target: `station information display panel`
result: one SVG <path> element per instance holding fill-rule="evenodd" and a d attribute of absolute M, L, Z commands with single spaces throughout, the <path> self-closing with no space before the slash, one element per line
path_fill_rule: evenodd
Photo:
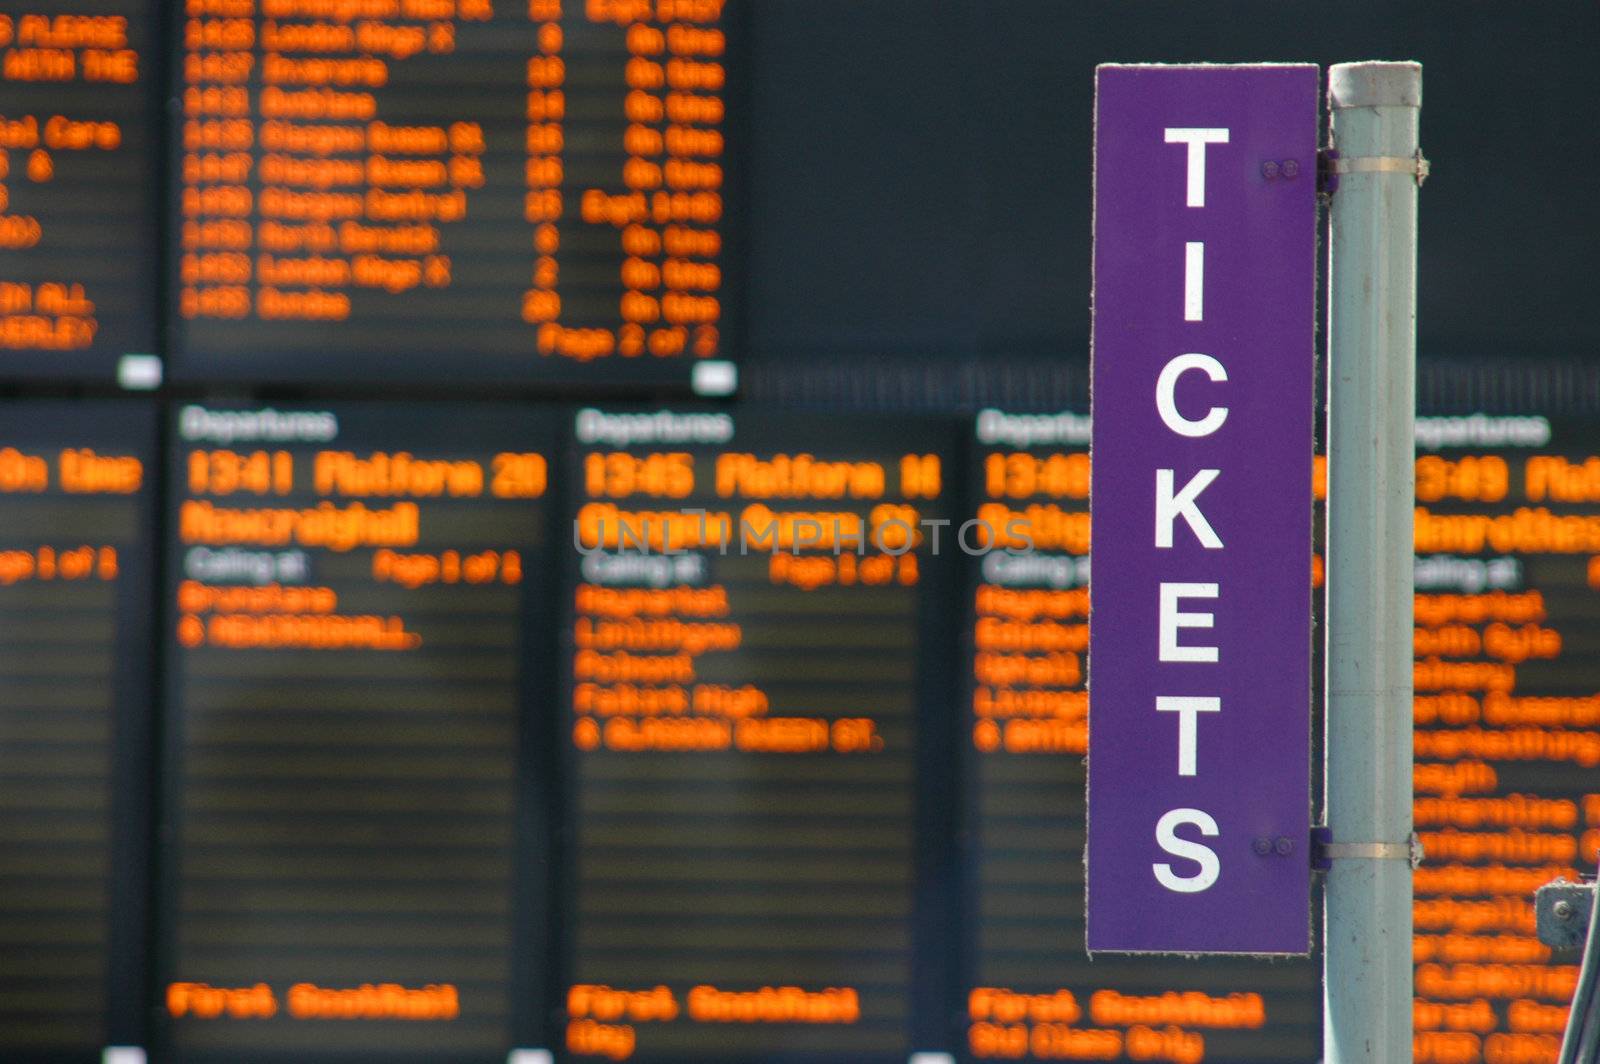
<path fill-rule="evenodd" d="M 575 1059 L 733 1061 L 792 1059 L 903 1063 L 910 1050 L 917 876 L 916 769 L 929 693 L 919 681 L 920 609 L 941 566 L 921 521 L 944 518 L 945 429 L 935 423 L 870 421 L 748 411 L 703 413 L 582 410 L 576 416 L 573 466 L 574 533 L 567 640 L 571 678 L 561 716 L 570 765 L 571 906 L 565 1045 Z"/>
<path fill-rule="evenodd" d="M 178 32 L 175 239 L 176 374 L 188 379 L 217 379 L 637 383 L 686 382 L 696 360 L 725 356 L 723 310 L 727 40 L 720 0 L 186 0 Z"/>
<path fill-rule="evenodd" d="M 538 761 L 521 716 L 543 680 L 539 655 L 550 423 L 536 410 L 452 405 L 349 405 L 276 407 L 177 407 L 171 428 L 167 612 L 167 848 L 163 895 L 167 928 L 159 999 L 168 1059 L 185 1061 L 347 1059 L 498 1062 L 537 1025 L 537 961 L 544 953 L 536 885 L 547 864 L 536 828 L 542 781 L 518 768 Z"/>
<path fill-rule="evenodd" d="M 1600 682 L 1594 666 L 1600 655 L 1600 434 L 1594 419 L 1478 416 L 1417 419 L 1415 609 L 1415 825 L 1427 857 L 1415 874 L 1416 1061 L 1428 1063 L 1555 1059 L 1577 978 L 1576 953 L 1554 956 L 1534 935 L 1533 891 L 1559 874 L 1573 880 L 1595 868 L 1600 829 Z"/>
<path fill-rule="evenodd" d="M 143 1002 L 142 948 L 149 757 L 149 618 L 155 421 L 150 411 L 116 403 L 0 403 L 0 664 L 0 958 L 0 1059 L 15 1062 L 98 1062 L 103 1047 L 134 1038 Z"/>
<path fill-rule="evenodd" d="M 0 275 L 0 379 L 112 379 L 122 355 L 155 352 L 157 239 L 152 165 L 156 146 L 153 27 L 158 4 L 133 0 L 38 1 L 8 0 L 0 5 Z"/>
<path fill-rule="evenodd" d="M 966 1055 L 969 1060 L 1161 1060 L 1176 1064 L 1315 1061 L 1320 1055 L 1320 987 L 1315 963 L 1210 957 L 1198 960 L 1103 955 L 1090 963 L 1084 948 L 1085 755 L 1087 748 L 1087 710 L 1089 419 L 1083 414 L 1013 415 L 988 409 L 978 415 L 970 492 L 973 514 L 1006 547 L 976 561 L 968 634 L 969 700 L 964 739 L 974 897 L 969 904 L 972 973 L 966 1001 Z"/>

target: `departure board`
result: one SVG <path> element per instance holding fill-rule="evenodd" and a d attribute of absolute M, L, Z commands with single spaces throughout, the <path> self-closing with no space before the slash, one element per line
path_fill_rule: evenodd
<path fill-rule="evenodd" d="M 1600 680 L 1594 669 L 1600 650 L 1600 425 L 1591 419 L 1474 415 L 1417 418 L 1415 535 L 1415 825 L 1427 857 L 1415 874 L 1415 1059 L 1424 1064 L 1474 1064 L 1481 1061 L 1554 1061 L 1575 987 L 1577 953 L 1553 956 L 1534 934 L 1533 891 L 1556 876 L 1594 871 L 1600 832 Z"/>
<path fill-rule="evenodd" d="M 727 37 L 720 0 L 187 0 L 177 20 L 180 106 L 175 180 L 177 372 L 190 379 L 651 383 L 687 382 L 696 360 L 727 356 L 723 336 Z"/>
<path fill-rule="evenodd" d="M 0 404 L 0 701 L 0 1059 L 15 1063 L 99 1061 L 103 1046 L 137 1040 L 142 1007 L 146 868 L 142 845 L 148 830 L 149 715 L 148 618 L 151 608 L 153 410 L 103 403 L 11 403 Z"/>
<path fill-rule="evenodd" d="M 166 956 L 159 1001 L 169 1059 L 184 1061 L 399 1059 L 433 1062 L 503 1062 L 514 1040 L 537 1032 L 537 959 L 543 957 L 538 881 L 548 873 L 537 826 L 543 788 L 522 716 L 546 680 L 538 655 L 551 422 L 526 408 L 351 405 L 280 407 L 181 406 L 172 421 L 170 538 L 168 548 Z"/>
<path fill-rule="evenodd" d="M 567 704 L 563 729 L 570 758 L 571 905 L 565 1046 L 572 1059 L 746 1061 L 801 1057 L 845 1062 L 904 1061 L 910 1048 L 917 874 L 916 776 L 923 702 L 942 696 L 919 685 L 920 606 L 941 565 L 927 522 L 944 518 L 944 431 L 924 422 L 881 422 L 760 412 L 584 411 L 577 413 Z"/>
<path fill-rule="evenodd" d="M 1156 1060 L 1184 1064 L 1239 1062 L 1308 1064 L 1320 1057 L 1320 989 L 1316 963 L 1228 958 L 1184 959 L 1102 955 L 1089 962 L 1084 941 L 1085 756 L 1088 742 L 1089 418 L 1084 414 L 1017 415 L 986 409 L 977 418 L 970 495 L 974 518 L 999 547 L 978 561 L 970 602 L 967 746 L 968 811 L 974 897 L 970 903 L 972 968 L 966 1003 L 968 1060 Z"/>
<path fill-rule="evenodd" d="M 0 378 L 111 379 L 123 354 L 152 354 L 156 349 L 156 232 L 153 173 L 156 95 L 151 48 L 156 4 L 134 0 L 6 0 L 0 4 Z"/>

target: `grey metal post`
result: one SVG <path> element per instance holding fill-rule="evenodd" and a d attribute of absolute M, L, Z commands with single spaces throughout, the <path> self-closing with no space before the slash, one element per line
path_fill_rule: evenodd
<path fill-rule="evenodd" d="M 1412 1059 L 1412 869 L 1407 858 L 1412 830 L 1412 590 L 1414 471 L 1415 282 L 1421 69 L 1418 64 L 1366 62 L 1334 65 L 1328 77 L 1337 186 L 1331 204 L 1328 451 L 1326 817 L 1333 834 L 1326 885 L 1324 1057 L 1326 1064 L 1394 1064 Z"/>

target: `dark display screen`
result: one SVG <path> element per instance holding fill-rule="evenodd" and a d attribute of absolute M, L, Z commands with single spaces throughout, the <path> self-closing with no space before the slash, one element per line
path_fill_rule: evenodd
<path fill-rule="evenodd" d="M 723 357 L 724 168 L 728 45 L 720 0 L 360 0 L 189 0 L 178 20 L 175 246 L 178 374 L 193 379 L 683 383 L 699 359 Z"/>
<path fill-rule="evenodd" d="M 189 1064 L 322 1060 L 497 1064 L 518 1048 L 549 1047 L 563 1060 L 885 1063 L 943 1047 L 964 1060 L 1151 1060 L 1182 1064 L 1309 1064 L 1320 1056 L 1319 962 L 1085 956 L 1082 866 L 1089 467 L 1084 416 L 982 414 L 965 455 L 951 419 L 813 417 L 755 409 L 577 410 L 565 452 L 552 411 L 490 404 L 174 404 L 160 469 L 155 404 L 14 401 L 0 406 L 0 674 L 0 1058 L 25 1064 L 90 1064 L 107 1045 L 149 1045 L 155 1058 Z M 1533 935 L 1533 889 L 1593 867 L 1600 844 L 1600 712 L 1593 663 L 1600 654 L 1600 439 L 1587 419 L 1479 415 L 1418 418 L 1415 602 L 1416 829 L 1428 857 L 1415 874 L 1416 1060 L 1436 1064 L 1554 1060 L 1576 977 L 1575 956 L 1554 954 Z M 150 785 L 161 783 L 155 934 L 147 926 Z M 165 582 L 153 600 L 155 510 L 165 482 Z"/>
<path fill-rule="evenodd" d="M 1560 874 L 1572 881 L 1595 867 L 1600 829 L 1600 686 L 1594 667 L 1600 656 L 1600 436 L 1592 419 L 1478 416 L 1418 418 L 1415 590 L 1415 822 L 1427 859 L 1415 873 L 1416 1061 L 1555 1060 L 1577 978 L 1576 954 L 1555 957 L 1534 935 L 1533 891 Z"/>
<path fill-rule="evenodd" d="M 536 882 L 546 868 L 535 823 L 542 792 L 521 714 L 542 681 L 538 656 L 549 444 L 546 419 L 528 411 L 444 405 L 422 408 L 352 404 L 295 408 L 182 406 L 172 422 L 167 654 L 168 803 L 167 940 L 160 1006 L 174 1058 L 183 1060 L 332 1059 L 361 1054 L 388 1060 L 499 1062 L 528 1030 L 543 947 Z"/>
<path fill-rule="evenodd" d="M 157 232 L 151 168 L 159 136 L 152 121 L 155 4 L 125 0 L 27 3 L 0 2 L 0 288 L 0 378 L 111 379 L 123 354 L 155 354 Z"/>
<path fill-rule="evenodd" d="M 918 761 L 932 694 L 923 681 L 922 606 L 937 599 L 940 561 L 922 522 L 944 518 L 947 430 L 933 423 L 810 418 L 753 411 L 705 413 L 583 410 L 577 414 L 572 494 L 575 518 L 567 640 L 572 680 L 560 711 L 569 760 L 571 930 L 564 1045 L 578 1059 L 905 1061 L 911 1046 L 918 876 Z"/>
<path fill-rule="evenodd" d="M 989 410 L 978 415 L 971 485 L 972 516 L 1007 547 L 976 561 L 968 637 L 970 702 L 965 718 L 974 897 L 969 906 L 974 968 L 965 1006 L 969 1060 L 1161 1060 L 1176 1064 L 1316 1061 L 1320 1052 L 1320 991 L 1315 963 L 1221 958 L 1190 959 L 1103 955 L 1090 962 L 1084 951 L 1085 756 L 1088 742 L 1089 418 L 1074 413 L 1015 416 Z"/>
<path fill-rule="evenodd" d="M 103 1046 L 133 1039 L 143 1004 L 143 904 L 149 760 L 149 633 L 155 421 L 152 411 L 124 404 L 0 403 L 0 689 L 0 983 L 0 1060 L 98 1062 Z"/>

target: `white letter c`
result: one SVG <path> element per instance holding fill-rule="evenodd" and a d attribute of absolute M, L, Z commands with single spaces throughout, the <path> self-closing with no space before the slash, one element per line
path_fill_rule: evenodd
<path fill-rule="evenodd" d="M 1159 375 L 1156 387 L 1156 405 L 1164 424 L 1178 435 L 1195 438 L 1207 436 L 1216 431 L 1227 419 L 1228 407 L 1211 407 L 1204 417 L 1198 420 L 1186 419 L 1176 408 L 1174 394 L 1178 379 L 1185 371 L 1196 370 L 1203 371 L 1212 382 L 1225 382 L 1228 378 L 1224 367 L 1216 358 L 1200 353 L 1186 353 L 1175 357 L 1166 364 Z"/>

